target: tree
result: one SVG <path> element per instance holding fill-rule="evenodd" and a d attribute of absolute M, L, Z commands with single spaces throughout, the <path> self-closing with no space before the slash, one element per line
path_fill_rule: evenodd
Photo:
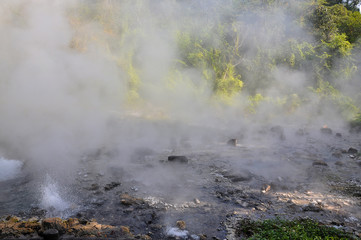
<path fill-rule="evenodd" d="M 348 10 L 353 11 L 359 11 L 359 7 L 361 0 L 326 0 L 328 6 L 332 6 L 336 4 L 343 4 Z"/>

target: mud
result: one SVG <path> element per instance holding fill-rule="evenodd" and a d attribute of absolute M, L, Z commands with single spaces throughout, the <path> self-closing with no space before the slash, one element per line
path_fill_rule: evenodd
<path fill-rule="evenodd" d="M 235 234 L 238 221 L 244 218 L 260 220 L 278 217 L 285 219 L 310 218 L 329 226 L 335 226 L 361 238 L 361 158 L 357 151 L 361 149 L 360 135 L 343 132 L 337 135 L 329 131 L 325 134 L 319 129 L 309 129 L 306 134 L 300 134 L 299 129 L 293 128 L 275 131 L 276 128 L 266 127 L 266 131 L 253 132 L 246 140 L 239 139 L 229 144 L 225 136 L 202 146 L 192 147 L 192 143 L 179 143 L 177 147 L 159 151 L 145 148 L 135 149 L 131 162 L 125 166 L 118 164 L 111 149 L 103 149 L 95 154 L 85 156 L 76 177 L 64 192 L 73 198 L 68 198 L 69 206 L 61 211 L 55 208 L 40 208 L 39 199 L 28 193 L 39 184 L 31 174 L 25 174 L 19 178 L 0 183 L 1 195 L 0 214 L 4 216 L 0 224 L 0 238 L 44 238 L 44 225 L 50 217 L 58 217 L 63 226 L 51 226 L 59 231 L 60 238 L 81 238 L 85 237 L 139 239 L 237 239 Z M 168 156 L 180 156 L 188 161 L 168 161 Z M 32 224 L 27 230 L 17 231 L 20 223 L 27 225 Z M 69 227 L 71 221 L 76 222 L 75 227 Z M 81 228 L 84 235 L 78 234 Z"/>

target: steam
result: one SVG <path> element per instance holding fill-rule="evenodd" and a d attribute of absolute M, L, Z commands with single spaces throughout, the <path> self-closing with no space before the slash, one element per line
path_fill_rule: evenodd
<path fill-rule="evenodd" d="M 311 83 L 308 72 L 296 71 L 283 66 L 273 70 L 267 57 L 273 58 L 279 49 L 290 36 L 300 41 L 313 39 L 301 30 L 281 4 L 279 8 L 261 10 L 257 15 L 225 16 L 225 6 L 233 1 L 159 1 L 155 3 L 144 1 L 88 1 L 2 0 L 0 6 L 0 147 L 6 150 L 6 154 L 14 158 L 24 160 L 27 168 L 42 174 L 48 173 L 57 180 L 73 174 L 79 167 L 81 157 L 102 148 L 114 150 L 118 155 L 111 160 L 122 166 L 130 163 L 134 150 L 139 147 L 176 150 L 171 143 L 173 138 L 178 143 L 183 139 L 189 139 L 194 146 L 242 134 L 252 140 L 252 135 L 259 126 L 268 126 L 290 124 L 302 126 L 313 123 L 320 127 L 332 118 L 334 126 L 342 123 L 337 112 L 327 106 L 319 106 L 320 100 L 310 91 L 305 91 Z M 250 92 L 242 92 L 232 97 L 233 104 L 229 105 L 212 97 L 212 86 L 205 78 L 201 69 L 186 67 L 174 70 L 181 53 L 176 44 L 177 33 L 190 23 L 195 35 L 201 36 L 203 28 L 215 30 L 218 20 L 229 17 L 240 18 L 239 25 L 229 26 L 241 31 L 240 42 L 245 54 L 253 62 L 235 62 L 246 70 L 242 79 Z M 69 208 L 69 203 L 62 199 L 55 183 L 50 183 L 44 187 L 42 205 L 46 208 L 54 207 L 60 211 Z M 247 109 L 250 97 L 259 92 L 266 98 L 257 105 L 257 113 L 251 115 Z M 156 185 L 162 180 L 145 171 L 147 176 L 137 176 L 142 181 Z M 290 103 L 288 110 L 277 108 L 271 103 L 278 100 Z M 215 33 L 208 38 L 215 47 L 220 44 L 221 38 Z M 265 76 L 271 80 L 266 89 L 261 89 L 259 80 Z M 292 109 L 292 95 L 297 100 L 300 96 L 307 100 Z M 95 9 L 103 9 L 102 21 L 96 21 L 98 16 L 91 16 Z M 270 51 L 261 56 L 257 55 L 257 47 Z M 172 170 L 157 169 L 159 173 L 172 175 Z M 275 140 L 265 139 L 264 144 L 273 144 Z M 287 7 L 293 6 L 297 8 L 297 3 L 291 1 Z M 279 95 L 288 97 L 283 99 L 277 99 Z M 220 13 L 214 12 L 216 8 L 221 9 Z"/>
<path fill-rule="evenodd" d="M 2 157 L 0 157 L 0 181 L 3 181 L 12 179 L 16 177 L 21 173 L 21 169 L 23 165 L 23 164 L 21 161 L 17 160 L 9 160 Z"/>
<path fill-rule="evenodd" d="M 1 43 L 2 51 L 1 62 L 6 63 L 1 74 L 1 88 L 0 107 L 1 117 L 0 124 L 4 130 L 1 134 L 0 138 L 5 146 L 17 156 L 22 159 L 28 159 L 38 163 L 37 167 L 54 167 L 54 162 L 58 171 L 69 169 L 80 153 L 88 148 L 94 148 L 102 144 L 107 121 L 112 112 L 120 107 L 122 96 L 122 83 L 119 79 L 119 73 L 115 65 L 104 57 L 90 53 L 83 55 L 69 49 L 69 44 L 72 37 L 72 31 L 65 15 L 66 3 L 41 1 L 3 1 L 1 9 L 10 20 L 4 19 L 1 26 Z M 16 12 L 23 21 L 19 27 Z"/>

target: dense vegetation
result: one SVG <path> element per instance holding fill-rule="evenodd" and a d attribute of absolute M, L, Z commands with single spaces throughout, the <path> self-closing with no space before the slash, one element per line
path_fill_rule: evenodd
<path fill-rule="evenodd" d="M 325 239 L 333 240 L 348 239 L 353 239 L 351 235 L 344 232 L 335 228 L 331 227 L 324 226 L 319 223 L 312 220 L 307 220 L 303 219 L 299 220 L 289 221 L 277 219 L 261 221 L 252 221 L 248 219 L 243 219 L 238 222 L 238 227 L 236 233 L 238 237 L 242 237 L 245 239 L 259 239 L 257 240 L 266 239 L 284 239 L 303 240 L 310 239 L 308 240 Z"/>
<path fill-rule="evenodd" d="M 265 103 L 276 107 L 285 113 L 292 113 L 305 104 L 316 101 L 321 111 L 324 104 L 336 109 L 347 119 L 354 119 L 360 111 L 361 95 L 361 86 L 359 77 L 360 58 L 358 54 L 361 49 L 361 15 L 358 8 L 359 1 L 312 0 L 306 1 L 261 0 L 255 1 L 234 0 L 216 1 L 191 1 L 185 0 L 152 2 L 139 0 L 127 1 L 98 0 L 78 5 L 69 12 L 69 19 L 77 33 L 70 46 L 79 51 L 85 52 L 94 44 L 102 47 L 125 74 L 127 81 L 127 103 L 151 102 L 151 98 L 145 89 L 156 89 L 161 86 L 166 88 L 170 96 L 177 93 L 179 88 L 188 89 L 190 96 L 203 96 L 213 103 L 231 105 L 242 99 L 243 110 L 249 114 L 256 112 L 259 105 Z M 97 25 L 97 31 L 89 32 L 89 21 Z"/>

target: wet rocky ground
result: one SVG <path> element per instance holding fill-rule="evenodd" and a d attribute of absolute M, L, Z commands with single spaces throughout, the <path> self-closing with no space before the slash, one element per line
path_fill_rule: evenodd
<path fill-rule="evenodd" d="M 0 212 L 3 216 L 0 221 L 0 239 L 14 238 L 37 239 L 80 239 L 84 238 L 155 239 L 238 239 L 236 232 L 239 221 L 245 218 L 260 220 L 279 217 L 285 219 L 310 218 L 353 234 L 356 238 L 361 236 L 361 135 L 343 130 L 336 132 L 328 128 L 307 129 L 289 128 L 275 126 L 259 129 L 246 137 L 242 134 L 235 134 L 232 139 L 224 137 L 195 146 L 190 138 L 177 139 L 169 149 L 157 150 L 141 146 L 134 149 L 126 164 L 118 159 L 119 153 L 111 149 L 104 148 L 92 154 L 84 156 L 72 184 L 65 189 L 59 188 L 57 192 L 51 194 L 48 206 L 40 203 L 36 197 L 29 195 L 29 190 L 37 186 L 30 174 L 5 182 L 1 182 Z M 66 202 L 65 207 L 59 208 L 61 201 Z"/>

